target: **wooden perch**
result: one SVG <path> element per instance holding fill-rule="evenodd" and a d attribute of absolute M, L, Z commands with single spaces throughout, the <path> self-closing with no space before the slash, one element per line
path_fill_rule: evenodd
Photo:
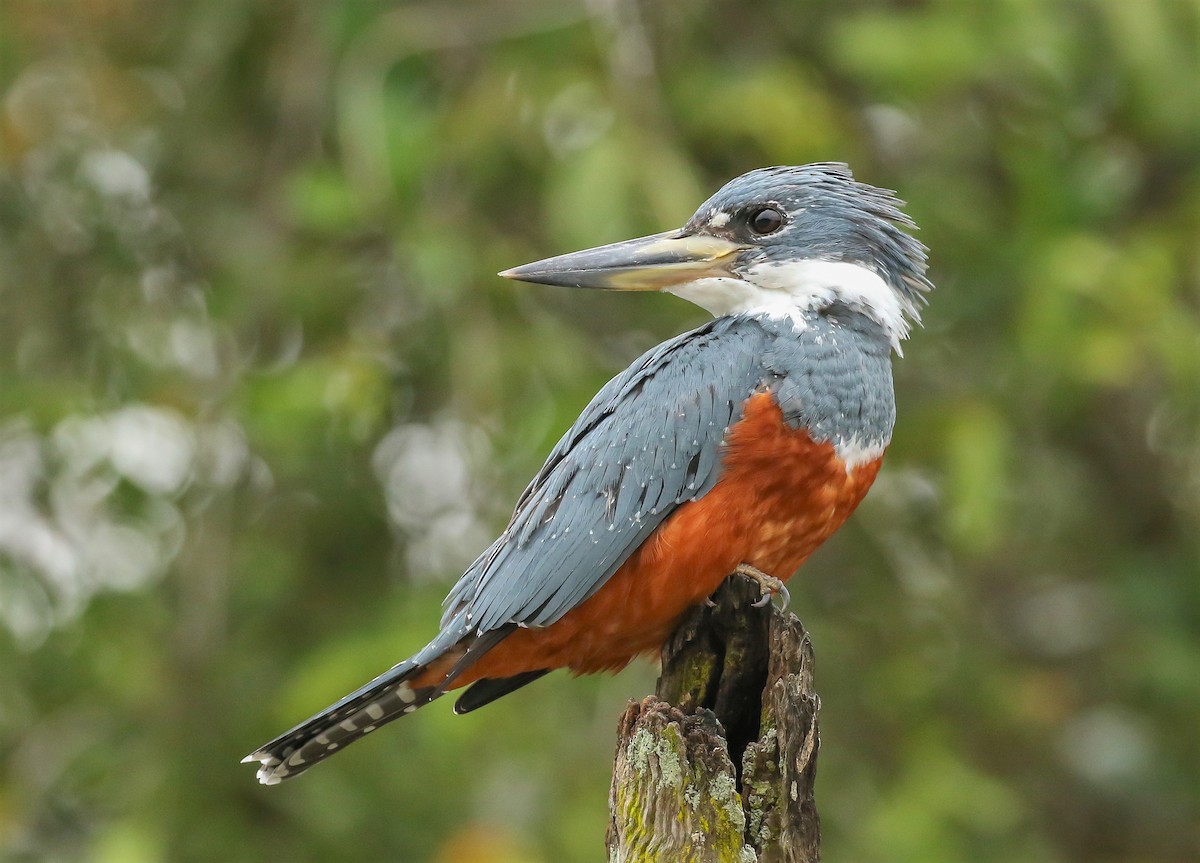
<path fill-rule="evenodd" d="M 688 614 L 664 648 L 656 695 L 630 704 L 619 721 L 607 841 L 609 863 L 816 863 L 819 859 L 819 820 L 813 796 L 817 751 L 819 698 L 813 690 L 811 642 L 797 617 L 768 606 L 755 609 L 759 586 L 740 576 L 731 576 L 714 595 L 715 606 L 698 608 Z"/>

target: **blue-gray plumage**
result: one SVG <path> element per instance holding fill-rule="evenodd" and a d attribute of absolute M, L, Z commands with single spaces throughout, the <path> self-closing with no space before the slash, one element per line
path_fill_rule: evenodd
<path fill-rule="evenodd" d="M 754 259 L 769 261 L 795 261 L 797 249 L 803 249 L 807 258 L 860 265 L 882 277 L 914 312 L 932 286 L 925 275 L 925 248 L 901 228 L 914 229 L 913 221 L 898 208 L 899 203 L 891 192 L 854 181 L 847 165 L 822 163 L 801 167 L 772 167 L 751 171 L 726 185 L 701 206 L 683 230 L 705 230 L 705 223 L 715 213 L 736 213 L 750 204 L 776 203 L 786 212 L 804 215 L 795 220 L 787 243 L 766 243 L 742 262 Z M 736 237 L 738 223 L 732 221 L 719 228 L 707 228 L 719 236 Z"/>
<path fill-rule="evenodd" d="M 605 386 L 552 451 L 546 463 L 520 499 L 509 527 L 468 569 L 447 597 L 441 628 L 492 630 L 506 624 L 547 627 L 594 593 L 680 503 L 702 497 L 717 481 L 716 463 L 725 431 L 741 418 L 744 401 L 758 389 L 772 392 L 791 428 L 806 429 L 815 442 L 886 446 L 895 416 L 888 343 L 862 314 L 846 308 L 825 314 L 810 313 L 803 328 L 762 315 L 719 318 L 654 348 Z"/>
<path fill-rule="evenodd" d="M 902 229 L 912 227 L 890 193 L 855 182 L 844 165 L 759 169 L 733 181 L 704 203 L 682 230 L 553 258 L 505 273 L 509 277 L 569 286 L 667 290 L 710 308 L 717 319 L 651 349 L 601 390 L 558 443 L 518 501 L 510 525 L 466 571 L 449 593 L 437 636 L 418 654 L 247 757 L 261 762 L 260 779 L 270 784 L 296 774 L 371 730 L 460 686 L 473 682 L 458 709 L 471 710 L 560 666 L 581 672 L 621 666 L 637 653 L 656 648 L 688 605 L 705 598 L 734 567 L 758 572 L 765 584 L 779 585 L 850 513 L 873 480 L 895 420 L 890 361 L 928 289 L 923 248 Z"/>

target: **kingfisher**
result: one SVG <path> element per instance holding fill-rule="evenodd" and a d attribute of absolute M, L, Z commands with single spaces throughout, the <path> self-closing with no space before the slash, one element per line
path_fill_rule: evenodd
<path fill-rule="evenodd" d="M 554 257 L 501 272 L 504 278 L 556 286 L 673 293 L 706 309 L 714 319 L 649 350 L 602 388 L 562 437 L 518 500 L 508 526 L 449 590 L 436 636 L 416 654 L 250 754 L 264 785 L 289 780 L 381 726 L 461 688 L 454 711 L 468 713 L 561 667 L 578 674 L 620 670 L 637 656 L 658 651 L 689 607 L 705 602 L 727 576 L 736 572 L 758 581 L 764 602 L 787 593 L 784 583 L 856 508 L 875 479 L 893 431 L 895 408 L 891 365 L 933 286 L 926 275 L 926 248 L 910 234 L 917 229 L 893 192 L 857 181 L 844 163 L 755 169 L 725 184 L 679 229 Z"/>

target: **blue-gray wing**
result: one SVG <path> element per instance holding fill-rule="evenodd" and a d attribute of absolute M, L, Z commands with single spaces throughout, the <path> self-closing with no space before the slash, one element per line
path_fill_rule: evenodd
<path fill-rule="evenodd" d="M 740 419 L 745 401 L 766 374 L 760 360 L 767 336 L 759 327 L 738 325 L 727 319 L 714 321 L 653 348 L 601 390 L 551 452 L 546 463 L 522 495 L 507 530 L 468 569 L 447 597 L 442 632 L 486 632 L 512 623 L 535 628 L 551 624 L 596 592 L 679 504 L 703 496 L 718 480 L 722 442 L 728 427 Z"/>

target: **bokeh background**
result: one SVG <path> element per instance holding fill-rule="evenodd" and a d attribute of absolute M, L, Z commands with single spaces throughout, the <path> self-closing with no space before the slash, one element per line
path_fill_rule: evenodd
<path fill-rule="evenodd" d="M 1195 0 L 945 0 L 789 2 L 254 2 L 250 0 L 5 0 L 0 6 L 0 859 L 7 861 L 392 861 L 569 863 L 601 859 L 615 721 L 627 699 L 651 692 L 655 670 L 646 662 L 613 679 L 553 677 L 461 719 L 443 702 L 364 741 L 294 784 L 262 789 L 240 756 L 397 661 L 430 637 L 444 591 L 496 531 L 546 451 L 600 385 L 647 347 L 703 320 L 702 312 L 670 297 L 584 294 L 505 283 L 495 271 L 558 252 L 678 226 L 718 184 L 756 165 L 844 159 L 864 181 L 901 190 L 929 246 L 937 292 L 896 370 L 900 418 L 887 466 L 861 511 L 792 583 L 793 605 L 814 634 L 824 709 L 818 794 L 829 860 L 863 863 L 1180 863 L 1200 857 L 1200 12 Z"/>

